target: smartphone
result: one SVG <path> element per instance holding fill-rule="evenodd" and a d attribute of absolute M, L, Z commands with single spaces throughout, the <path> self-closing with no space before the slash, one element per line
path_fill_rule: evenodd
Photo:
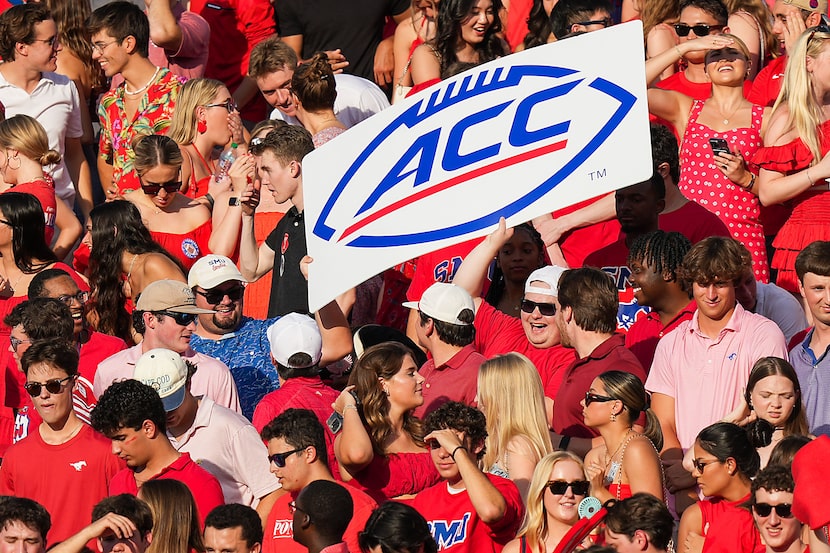
<path fill-rule="evenodd" d="M 731 154 L 728 142 L 722 138 L 710 138 L 709 143 L 711 148 L 716 155 L 723 154 Z"/>
<path fill-rule="evenodd" d="M 340 414 L 335 411 L 334 410 L 327 420 L 326 423 L 331 432 L 336 435 L 342 430 L 343 418 Z"/>

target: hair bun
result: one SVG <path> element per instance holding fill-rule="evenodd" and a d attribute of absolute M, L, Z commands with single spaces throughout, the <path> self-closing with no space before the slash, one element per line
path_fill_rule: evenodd
<path fill-rule="evenodd" d="M 750 441 L 755 448 L 765 447 L 771 444 L 772 440 L 772 436 L 775 429 L 768 421 L 759 418 L 747 425 L 746 431 Z"/>

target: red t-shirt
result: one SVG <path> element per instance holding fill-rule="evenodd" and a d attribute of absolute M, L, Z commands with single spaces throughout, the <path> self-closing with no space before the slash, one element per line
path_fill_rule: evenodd
<path fill-rule="evenodd" d="M 27 193 L 36 197 L 39 201 L 44 212 L 45 220 L 45 237 L 47 244 L 51 244 L 54 235 L 57 205 L 56 201 L 55 189 L 46 182 L 42 180 L 39 180 L 30 182 L 18 184 L 6 191 L 11 192 Z"/>
<path fill-rule="evenodd" d="M 533 362 L 540 374 L 544 388 L 545 396 L 554 399 L 558 392 L 565 370 L 575 359 L 574 349 L 565 348 L 558 344 L 546 349 L 535 348 L 527 339 L 521 320 L 502 313 L 483 300 L 476 314 L 474 323 L 476 328 L 475 347 L 484 357 L 489 359 L 495 356 L 515 351 L 524 355 Z"/>
<path fill-rule="evenodd" d="M 626 336 L 626 346 L 637 358 L 645 369 L 650 369 L 654 357 L 654 353 L 659 339 L 673 330 L 684 321 L 691 320 L 696 309 L 696 304 L 693 299 L 677 316 L 664 327 L 660 320 L 659 314 L 653 311 L 637 321 L 629 330 Z"/>
<path fill-rule="evenodd" d="M 428 253 L 418 257 L 415 271 L 409 288 L 407 292 L 407 301 L 419 301 L 424 291 L 436 282 L 451 283 L 459 267 L 471 250 L 484 240 L 484 237 L 480 237 Z"/>
<path fill-rule="evenodd" d="M 659 229 L 668 232 L 678 232 L 688 238 L 694 244 L 705 238 L 712 236 L 722 236 L 727 237 L 731 236 L 727 227 L 719 217 L 694 201 L 688 201 L 684 206 L 672 212 L 660 214 L 659 219 Z"/>
<path fill-rule="evenodd" d="M 42 504 L 52 516 L 52 527 L 48 534 L 47 547 L 74 535 L 89 524 L 93 506 L 108 495 L 108 490 L 113 478 L 125 465 L 112 453 L 110 440 L 94 431 L 91 427 L 84 425 L 76 435 L 64 444 L 52 445 L 45 443 L 37 430 L 33 430 L 27 438 L 10 447 L 7 451 L 0 467 L 0 494 L 30 498 Z"/>
<path fill-rule="evenodd" d="M 434 359 L 431 358 L 418 370 L 425 380 L 422 387 L 424 403 L 414 411 L 415 416 L 423 420 L 428 414 L 449 401 L 457 401 L 470 405 L 474 405 L 477 392 L 477 379 L 479 367 L 487 358 L 475 351 L 474 344 L 464 347 L 443 365 L 439 367 L 435 367 Z"/>
<path fill-rule="evenodd" d="M 524 506 L 516 485 L 510 480 L 491 474 L 485 474 L 506 501 L 506 509 L 501 519 L 489 525 L 480 519 L 469 497 L 467 490 L 452 490 L 445 480 L 421 492 L 409 503 L 428 521 L 433 536 L 438 544 L 439 551 L 451 553 L 467 552 L 472 553 L 500 552 L 506 543 L 514 538 L 519 528 L 524 512 Z"/>
<path fill-rule="evenodd" d="M 308 549 L 293 540 L 293 515 L 289 513 L 288 505 L 292 500 L 296 499 L 297 493 L 289 493 L 281 496 L 276 502 L 269 513 L 265 527 L 261 553 L 305 553 Z M 348 545 L 349 551 L 356 552 L 361 551 L 358 542 L 358 535 L 365 527 L 367 521 L 372 512 L 377 506 L 376 501 L 362 491 L 351 486 L 342 486 L 350 493 L 353 503 L 353 515 L 350 522 L 343 535 L 343 539 Z"/>
<path fill-rule="evenodd" d="M 749 499 L 749 494 L 737 502 L 730 502 L 720 498 L 698 502 L 702 516 L 702 525 L 699 531 L 704 536 L 703 553 L 751 553 L 764 550 L 759 533 L 755 524 L 750 509 L 740 506 Z"/>
<path fill-rule="evenodd" d="M 620 224 L 615 218 L 607 221 L 575 229 L 563 235 L 559 242 L 563 255 L 570 267 L 580 267 L 584 265 L 585 258 L 591 253 L 617 240 L 620 234 Z M 559 210 L 552 214 L 554 218 L 560 217 L 592 204 L 604 196 L 598 196 Z"/>
<path fill-rule="evenodd" d="M 590 438 L 599 434 L 593 429 L 585 426 L 582 413 L 583 409 L 581 403 L 594 378 L 609 370 L 625 371 L 635 375 L 644 383 L 646 379 L 646 374 L 637 358 L 624 346 L 625 338 L 622 334 L 614 334 L 595 348 L 587 357 L 578 359 L 568 368 L 554 403 L 553 429 L 556 433 L 572 437 Z"/>
<path fill-rule="evenodd" d="M 784 55 L 773 59 L 757 74 L 750 92 L 746 97 L 753 104 L 769 107 L 773 105 L 779 94 L 783 80 L 788 56 Z"/>
<path fill-rule="evenodd" d="M 214 476 L 194 462 L 188 453 L 181 453 L 179 458 L 151 479 L 172 479 L 180 481 L 187 485 L 193 495 L 199 514 L 200 525 L 204 529 L 204 519 L 212 509 L 225 503 L 221 487 L 218 481 Z M 138 495 L 138 488 L 135 478 L 135 472 L 130 468 L 125 468 L 116 474 L 110 484 L 109 495 L 117 495 L 123 493 Z"/>

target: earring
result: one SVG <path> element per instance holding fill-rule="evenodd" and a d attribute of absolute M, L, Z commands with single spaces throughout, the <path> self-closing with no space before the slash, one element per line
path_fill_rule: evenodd
<path fill-rule="evenodd" d="M 390 393 L 388 389 L 389 388 L 384 388 L 383 390 L 386 396 L 389 396 L 390 394 Z"/>
<path fill-rule="evenodd" d="M 197 123 L 197 131 L 200 135 L 205 133 L 207 129 L 206 122 L 203 120 L 199 120 Z"/>
<path fill-rule="evenodd" d="M 8 158 L 8 167 L 11 169 L 15 170 L 19 169 L 21 164 L 21 160 L 20 160 L 17 156 Z M 11 163 L 12 160 L 17 160 L 18 162 L 16 167 L 12 166 Z"/>
<path fill-rule="evenodd" d="M 617 420 L 617 416 L 616 413 L 612 413 L 610 419 L 613 423 L 614 422 Z"/>

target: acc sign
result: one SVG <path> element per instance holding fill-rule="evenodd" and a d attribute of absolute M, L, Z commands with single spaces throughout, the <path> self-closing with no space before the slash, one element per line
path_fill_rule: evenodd
<path fill-rule="evenodd" d="M 313 259 L 309 289 L 311 309 L 319 308 L 341 292 L 395 264 L 440 248 L 488 233 L 503 216 L 512 225 L 650 177 L 652 172 L 645 92 L 641 25 L 635 22 L 507 56 L 449 79 L 375 116 L 310 154 L 304 161 L 304 192 L 308 250 Z"/>

